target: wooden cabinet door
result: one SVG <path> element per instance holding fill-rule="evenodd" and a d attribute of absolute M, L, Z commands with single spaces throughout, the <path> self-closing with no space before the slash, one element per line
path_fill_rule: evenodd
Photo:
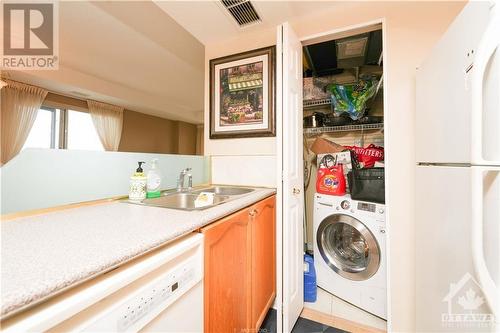
<path fill-rule="evenodd" d="M 204 258 L 204 332 L 216 333 L 243 332 L 251 325 L 251 230 L 248 209 L 244 209 L 200 230 L 205 235 Z"/>
<path fill-rule="evenodd" d="M 257 203 L 251 207 L 249 212 L 251 221 L 252 239 L 252 328 L 258 331 L 266 315 L 274 300 L 276 293 L 276 258 L 275 205 L 275 195 Z"/>

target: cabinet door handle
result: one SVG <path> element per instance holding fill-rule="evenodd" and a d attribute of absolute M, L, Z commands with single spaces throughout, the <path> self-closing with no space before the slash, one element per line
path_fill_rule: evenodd
<path fill-rule="evenodd" d="M 249 216 L 253 217 L 257 215 L 258 212 L 257 209 L 252 209 L 251 211 L 250 209 Z"/>
<path fill-rule="evenodd" d="M 300 192 L 300 189 L 296 188 L 293 188 L 293 194 L 297 195 L 300 194 L 301 190 Z"/>

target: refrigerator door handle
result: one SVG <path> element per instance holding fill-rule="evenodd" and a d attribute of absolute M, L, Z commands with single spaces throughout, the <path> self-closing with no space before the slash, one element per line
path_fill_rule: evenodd
<path fill-rule="evenodd" d="M 490 10 L 491 12 L 490 20 L 481 40 L 475 52 L 471 82 L 471 96 L 472 100 L 471 111 L 471 158 L 472 164 L 479 165 L 500 165 L 500 151 L 498 151 L 498 141 L 500 130 L 500 118 L 492 113 L 498 113 L 498 109 L 491 109 L 493 122 L 498 123 L 496 129 L 494 124 L 487 124 L 492 128 L 485 134 L 484 99 L 484 82 L 486 71 L 490 60 L 498 49 L 500 41 L 499 33 L 500 27 L 500 5 L 494 4 Z M 500 80 L 500 72 L 493 74 L 493 80 Z M 498 98 L 498 93 L 494 93 L 494 97 Z M 489 140 L 485 140 L 485 136 L 489 136 Z M 484 151 L 493 151 L 493 154 Z M 500 59 L 500 54 L 495 55 Z"/>
<path fill-rule="evenodd" d="M 496 186 L 492 189 L 486 189 L 486 191 L 496 191 L 493 198 L 497 201 L 500 195 L 500 178 L 495 178 L 500 176 L 500 167 L 491 167 L 473 166 L 471 169 L 471 175 L 472 221 L 472 228 L 471 232 L 472 244 L 472 256 L 475 272 L 487 302 L 493 314 L 498 318 L 500 314 L 499 305 L 500 291 L 491 275 L 486 262 L 484 250 L 484 232 L 485 192 L 485 179 L 497 179 Z M 500 210 L 498 201 L 489 204 L 495 209 L 499 209 L 499 211 L 495 211 L 496 215 L 495 221 L 500 215 Z M 496 255 L 496 259 L 498 262 L 498 253 L 497 249 L 493 249 Z M 498 247 L 498 239 L 488 245 L 495 243 Z M 486 185 L 490 186 L 491 182 Z"/>

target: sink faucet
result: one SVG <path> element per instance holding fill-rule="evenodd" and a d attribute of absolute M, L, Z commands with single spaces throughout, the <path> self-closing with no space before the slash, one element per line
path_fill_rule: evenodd
<path fill-rule="evenodd" d="M 190 173 L 191 169 L 192 168 L 184 168 L 180 173 L 179 177 L 177 181 L 177 192 L 182 192 L 188 190 L 189 192 L 192 188 L 192 174 Z M 188 177 L 188 186 L 186 189 L 184 186 L 184 181 L 186 174 Z"/>

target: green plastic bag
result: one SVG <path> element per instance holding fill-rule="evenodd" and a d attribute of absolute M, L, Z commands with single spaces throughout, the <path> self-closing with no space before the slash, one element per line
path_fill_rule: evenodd
<path fill-rule="evenodd" d="M 346 85 L 335 84 L 330 87 L 331 96 L 331 100 L 334 112 L 337 116 L 346 113 L 354 120 L 357 120 L 363 117 L 366 109 L 366 102 L 375 94 L 378 81 L 372 77 L 366 77 L 360 79 L 356 84 Z"/>

